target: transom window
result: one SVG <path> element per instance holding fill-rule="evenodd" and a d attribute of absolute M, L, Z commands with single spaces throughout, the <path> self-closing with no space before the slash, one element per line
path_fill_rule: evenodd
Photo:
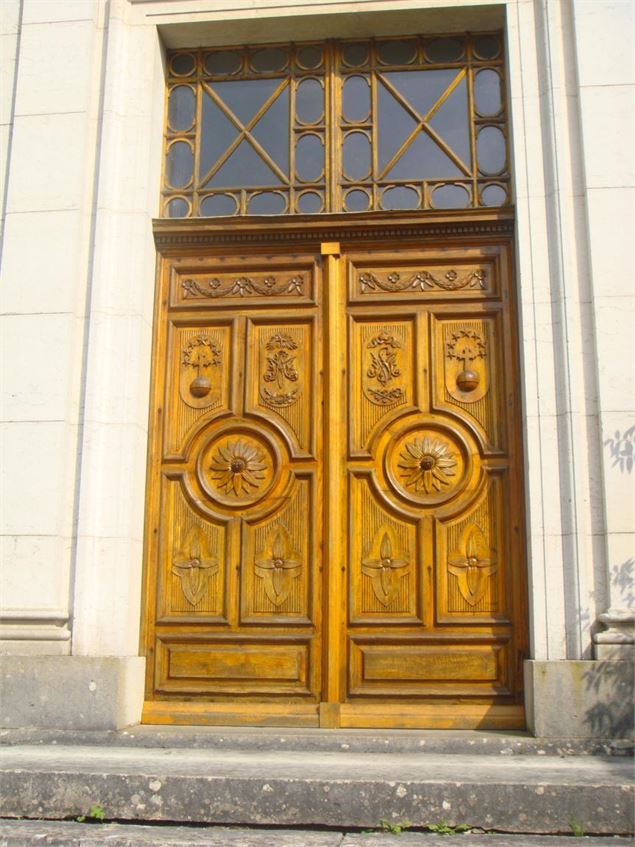
<path fill-rule="evenodd" d="M 169 217 L 296 214 L 462 208 L 505 205 L 511 202 L 503 62 L 503 40 L 500 33 L 237 47 L 172 52 L 168 56 L 168 88 L 162 214 Z"/>

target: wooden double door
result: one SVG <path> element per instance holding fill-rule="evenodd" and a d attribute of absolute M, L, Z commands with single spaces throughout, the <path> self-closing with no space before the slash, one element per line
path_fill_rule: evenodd
<path fill-rule="evenodd" d="M 369 249 L 323 241 L 310 250 L 223 248 L 161 257 L 156 316 L 147 511 L 144 646 L 148 662 L 145 722 L 371 727 L 523 727 L 521 680 L 526 631 L 519 396 L 509 243 L 426 245 L 383 242 Z"/>

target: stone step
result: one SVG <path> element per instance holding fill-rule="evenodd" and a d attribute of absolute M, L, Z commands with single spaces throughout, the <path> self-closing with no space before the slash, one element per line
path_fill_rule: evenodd
<path fill-rule="evenodd" d="M 589 834 L 629 834 L 633 832 L 633 787 L 631 759 L 621 757 L 523 755 L 509 758 L 498 755 L 439 754 L 413 749 L 403 752 L 318 751 L 202 748 L 47 745 L 5 745 L 2 752 L 0 816 L 63 819 L 86 815 L 92 806 L 100 805 L 108 819 L 132 821 L 201 822 L 247 826 L 373 828 L 383 819 L 397 825 L 406 821 L 419 828 L 442 821 L 511 833 L 569 833 L 573 824 Z"/>
<path fill-rule="evenodd" d="M 0 745 L 42 745 L 168 748 L 179 749 L 190 748 L 262 751 L 282 750 L 299 751 L 382 753 L 408 753 L 416 750 L 427 753 L 473 755 L 605 756 L 634 756 L 634 743 L 632 739 L 537 738 L 526 732 L 413 730 L 369 730 L 251 727 L 223 727 L 138 725 L 124 730 L 103 731 L 49 730 L 29 728 L 0 730 Z"/>
<path fill-rule="evenodd" d="M 449 847 L 448 837 L 432 833 L 406 832 L 395 834 L 385 832 L 355 833 L 350 832 L 267 829 L 232 829 L 217 827 L 154 826 L 121 824 L 87 824 L 51 821 L 6 821 L 0 821 L 0 847 L 102 847 L 106 845 L 110 847 Z M 567 836 L 496 835 L 467 833 L 461 836 L 459 843 L 462 847 L 573 847 L 571 838 Z M 633 843 L 630 839 L 604 836 L 576 839 L 573 843 L 582 847 L 627 847 Z"/>

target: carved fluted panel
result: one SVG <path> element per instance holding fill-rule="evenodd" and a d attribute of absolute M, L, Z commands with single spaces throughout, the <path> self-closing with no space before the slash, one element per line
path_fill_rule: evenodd
<path fill-rule="evenodd" d="M 224 597 L 226 578 L 227 538 L 225 525 L 212 523 L 195 513 L 185 498 L 179 480 L 164 480 L 163 506 L 166 516 L 161 547 L 163 576 L 165 590 L 160 596 L 159 617 L 202 617 L 225 618 Z"/>
<path fill-rule="evenodd" d="M 279 618 L 285 621 L 291 619 L 306 622 L 311 618 L 309 585 L 313 575 L 315 521 L 314 502 L 311 476 L 296 479 L 289 495 L 284 498 L 284 505 L 268 519 L 255 524 L 244 523 L 243 528 L 243 558 L 241 588 L 241 605 L 243 621 Z"/>
<path fill-rule="evenodd" d="M 490 474 L 485 489 L 474 506 L 463 513 L 460 518 L 449 521 L 437 521 L 439 560 L 439 610 L 441 617 L 476 619 L 499 617 L 506 613 L 504 592 L 505 570 L 505 544 L 502 532 L 504 515 L 503 480 L 500 475 Z"/>
<path fill-rule="evenodd" d="M 419 619 L 418 601 L 419 565 L 417 558 L 416 526 L 394 516 L 380 501 L 377 495 L 371 488 L 367 478 L 352 475 L 350 480 L 351 536 L 351 617 L 353 621 L 368 623 L 379 623 L 383 620 L 396 618 L 415 621 Z"/>

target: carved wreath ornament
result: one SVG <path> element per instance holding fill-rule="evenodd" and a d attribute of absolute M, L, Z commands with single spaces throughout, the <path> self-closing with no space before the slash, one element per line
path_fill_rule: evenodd
<path fill-rule="evenodd" d="M 258 448 L 243 440 L 238 440 L 223 446 L 219 446 L 213 456 L 210 468 L 216 486 L 227 494 L 233 493 L 237 497 L 248 495 L 260 487 L 265 477 L 265 471 L 267 466 L 263 452 Z"/>
<path fill-rule="evenodd" d="M 442 441 L 428 436 L 421 438 L 413 438 L 405 443 L 398 464 L 401 476 L 406 487 L 412 487 L 417 494 L 422 493 L 429 494 L 443 490 L 443 486 L 449 486 L 456 473 L 457 462 L 448 445 Z"/>

